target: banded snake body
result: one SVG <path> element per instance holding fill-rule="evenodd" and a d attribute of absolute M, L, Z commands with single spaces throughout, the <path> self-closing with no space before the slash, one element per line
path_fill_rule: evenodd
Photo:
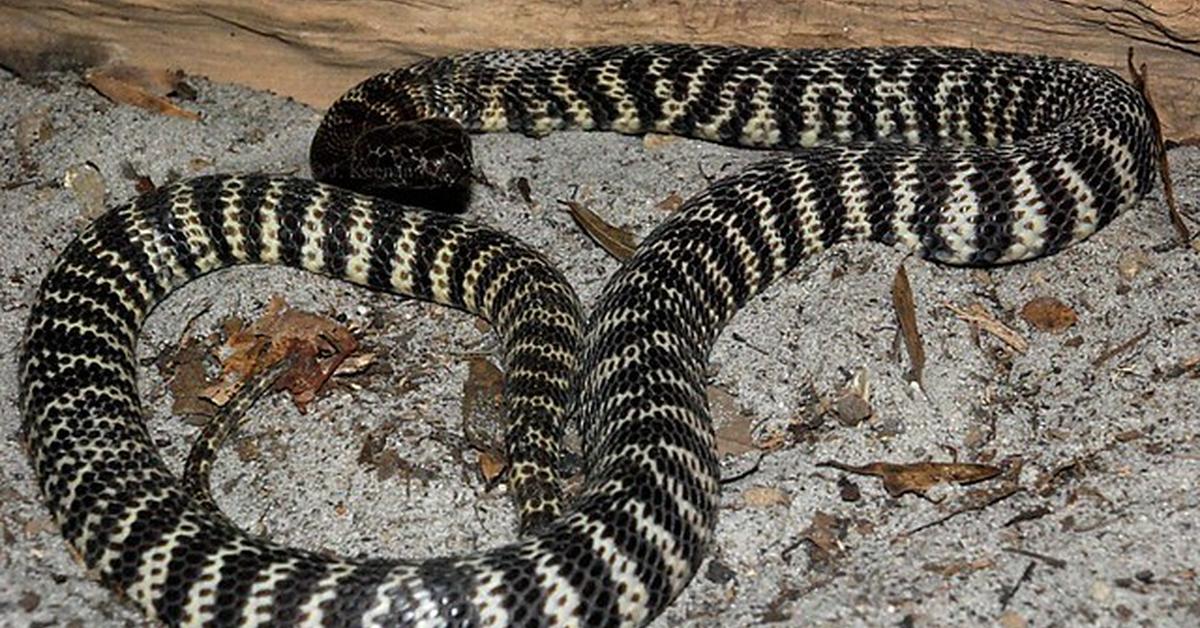
<path fill-rule="evenodd" d="M 540 256 L 501 233 L 446 216 L 292 177 L 212 175 L 174 183 L 110 210 L 67 246 L 43 281 L 30 317 L 20 364 L 25 437 L 41 490 L 67 541 L 104 583 L 165 624 L 249 625 L 566 626 L 643 625 L 661 613 L 689 582 L 713 540 L 719 484 L 703 378 L 707 356 L 722 327 L 745 302 L 806 257 L 853 238 L 905 245 L 927 258 L 954 264 L 988 266 L 1047 256 L 1092 234 L 1151 189 L 1158 150 L 1152 111 L 1139 92 L 1108 71 L 1072 61 L 961 49 L 789 50 L 680 45 L 633 45 L 594 48 L 480 52 L 426 61 L 363 81 L 330 108 L 310 149 L 314 174 L 322 181 L 374 191 L 461 185 L 471 168 L 467 131 L 511 131 L 539 135 L 559 128 L 668 133 L 746 146 L 795 149 L 713 182 L 655 230 L 607 284 L 586 322 L 567 281 Z M 474 555 L 423 560 L 339 559 L 282 546 L 242 531 L 168 470 L 142 421 L 133 350 L 142 321 L 173 289 L 203 273 L 242 263 L 283 264 L 472 311 L 490 320 L 502 341 L 507 383 L 509 479 L 527 535 L 514 544 Z M 585 481 L 576 496 L 561 496 L 555 465 L 561 434 L 572 421 L 582 437 Z"/>

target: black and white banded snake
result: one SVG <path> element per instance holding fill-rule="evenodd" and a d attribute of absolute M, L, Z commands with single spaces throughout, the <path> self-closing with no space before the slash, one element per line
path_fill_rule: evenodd
<path fill-rule="evenodd" d="M 542 51 L 494 51 L 433 60 L 368 79 L 333 105 L 317 133 L 310 156 L 317 179 L 377 191 L 380 176 L 414 187 L 461 183 L 470 167 L 466 130 L 543 133 L 562 128 L 671 133 L 748 146 L 797 149 L 716 181 L 657 228 L 609 281 L 586 322 L 568 284 L 543 258 L 509 237 L 450 216 L 410 209 L 302 179 L 218 174 L 171 184 L 108 212 L 67 247 L 41 285 L 20 362 L 27 447 L 43 493 L 67 540 L 105 583 L 166 624 L 494 625 L 640 625 L 658 615 L 689 582 L 712 540 L 719 487 L 703 378 L 708 350 L 737 308 L 803 259 L 849 239 L 871 239 L 908 246 L 927 258 L 954 264 L 988 266 L 1046 256 L 1095 232 L 1151 189 L 1158 152 L 1152 112 L 1139 92 L 1107 71 L 1069 61 L 951 49 L 776 50 L 676 45 L 642 45 Z M 142 320 L 171 290 L 201 274 L 238 263 L 284 264 L 469 310 L 491 321 L 504 346 L 512 487 L 529 534 L 517 543 L 480 554 L 420 561 L 335 559 L 278 545 L 246 533 L 186 491 L 161 459 L 141 417 L 133 349 Z M 572 421 L 581 434 L 586 480 L 574 497 L 560 497 L 554 478 L 559 436 Z"/>

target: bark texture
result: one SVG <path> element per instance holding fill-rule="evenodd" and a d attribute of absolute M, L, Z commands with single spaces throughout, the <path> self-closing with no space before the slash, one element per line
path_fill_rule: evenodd
<path fill-rule="evenodd" d="M 322 108 L 346 89 L 371 74 L 425 57 L 478 48 L 576 45 L 640 41 L 680 41 L 802 47 L 933 44 L 970 46 L 1069 56 L 1116 69 L 1126 76 L 1126 50 L 1134 46 L 1137 62 L 1148 64 L 1152 93 L 1169 139 L 1200 137 L 1200 3 L 1195 0 L 1014 0 L 1002 3 L 973 0 L 753 0 L 501 0 L 477 1 L 311 0 L 307 2 L 218 0 L 187 2 L 180 0 L 9 0 L 0 6 L 0 62 L 19 71 L 51 65 L 92 65 L 114 60 L 150 67 L 165 67 L 267 89 Z"/>

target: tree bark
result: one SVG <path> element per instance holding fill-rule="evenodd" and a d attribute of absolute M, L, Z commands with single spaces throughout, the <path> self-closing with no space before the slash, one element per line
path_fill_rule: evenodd
<path fill-rule="evenodd" d="M 957 45 L 1068 56 L 1111 68 L 1128 77 L 1125 54 L 1132 45 L 1138 63 L 1148 64 L 1151 93 L 1170 139 L 1200 137 L 1200 8 L 1194 0 L 1017 0 L 1002 2 L 963 0 L 746 0 L 492 0 L 488 1 L 318 0 L 291 2 L 285 0 L 184 2 L 180 0 L 9 0 L 0 7 L 0 63 L 20 71 L 56 62 L 90 65 L 116 60 L 151 68 L 179 68 L 186 72 L 267 89 L 323 108 L 346 89 L 371 74 L 427 57 L 480 48 L 558 46 L 644 41 L 686 41 L 798 47 L 901 45 Z"/>

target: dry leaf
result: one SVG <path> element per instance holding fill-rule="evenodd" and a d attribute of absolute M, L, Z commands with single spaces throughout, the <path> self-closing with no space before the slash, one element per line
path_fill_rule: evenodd
<path fill-rule="evenodd" d="M 136 192 L 140 195 L 147 194 L 155 190 L 156 186 L 150 177 L 139 172 L 131 162 L 127 161 L 123 161 L 121 167 L 122 176 L 128 180 L 133 181 Z"/>
<path fill-rule="evenodd" d="M 677 141 L 679 137 L 675 135 L 656 133 L 645 133 L 642 138 L 642 142 L 644 149 L 653 150 Z"/>
<path fill-rule="evenodd" d="M 328 379 L 347 357 L 357 349 L 358 343 L 346 327 L 326 317 L 290 308 L 281 297 L 273 296 L 262 317 L 229 336 L 221 350 L 223 358 L 221 375 L 205 389 L 204 396 L 218 405 L 224 405 L 256 374 L 290 356 L 295 363 L 278 378 L 277 387 L 291 391 L 294 405 L 303 413 Z"/>
<path fill-rule="evenodd" d="M 503 372 L 482 356 L 469 356 L 468 361 L 468 376 L 464 382 L 461 409 L 466 435 L 475 447 L 491 449 L 494 439 L 488 436 L 503 433 L 506 426 L 503 407 L 504 379 Z"/>
<path fill-rule="evenodd" d="M 490 485 L 498 479 L 503 473 L 507 465 L 507 462 L 504 457 L 488 451 L 481 451 L 479 454 L 478 463 L 480 472 L 485 482 Z"/>
<path fill-rule="evenodd" d="M 612 226 L 582 204 L 571 200 L 560 200 L 559 202 L 568 208 L 571 216 L 583 230 L 611 255 L 619 260 L 624 261 L 631 257 L 637 245 L 636 240 L 632 233 Z"/>
<path fill-rule="evenodd" d="M 183 83 L 184 75 L 181 70 L 153 69 L 119 63 L 92 70 L 101 72 L 106 76 L 137 86 L 149 93 L 158 96 L 166 96 L 174 92 L 188 92 L 192 89 Z"/>
<path fill-rule="evenodd" d="M 843 551 L 840 539 L 846 528 L 848 521 L 818 510 L 813 517 L 810 525 L 802 534 L 802 538 L 812 543 L 812 550 L 809 557 L 814 561 L 828 563 L 840 555 Z"/>
<path fill-rule="evenodd" d="M 979 303 L 974 303 L 962 308 L 946 301 L 945 306 L 956 314 L 960 319 L 973 325 L 984 331 L 988 332 L 1019 353 L 1024 353 L 1028 348 L 1028 341 L 1016 331 L 996 319 Z"/>
<path fill-rule="evenodd" d="M 684 201 L 683 197 L 677 192 L 671 192 L 667 197 L 655 204 L 656 209 L 668 212 L 675 212 L 683 205 Z"/>
<path fill-rule="evenodd" d="M 381 481 L 385 481 L 395 476 L 401 467 L 403 462 L 398 454 L 394 449 L 389 448 L 384 450 L 375 458 L 376 474 L 377 478 Z"/>
<path fill-rule="evenodd" d="M 406 477 L 411 474 L 412 466 L 401 458 L 394 449 L 387 446 L 387 435 L 393 431 L 392 425 L 386 423 L 365 436 L 358 455 L 357 461 L 369 469 L 375 470 L 378 481 L 385 481 L 403 472 Z"/>
<path fill-rule="evenodd" d="M 172 414 L 183 417 L 186 422 L 195 425 L 203 425 L 218 413 L 219 406 L 204 394 L 210 384 L 206 372 L 206 363 L 209 358 L 208 350 L 195 338 L 187 338 L 179 344 L 174 353 L 168 358 L 167 367 L 161 370 L 170 372 L 167 385 L 173 395 Z"/>
<path fill-rule="evenodd" d="M 164 94 L 172 90 L 177 83 L 170 83 L 170 88 L 164 90 L 161 74 L 126 66 L 119 67 L 95 68 L 85 73 L 85 78 L 90 85 L 112 101 L 145 109 L 158 113 L 193 120 L 200 120 L 200 115 L 194 112 L 182 109 L 163 96 L 155 93 L 160 90 Z"/>
<path fill-rule="evenodd" d="M 926 359 L 922 341 L 918 330 L 915 306 L 915 302 L 903 263 L 898 267 L 893 280 L 892 291 L 893 302 L 902 336 L 910 359 L 909 380 L 924 389 L 923 378 L 923 371 Z"/>
<path fill-rule="evenodd" d="M 716 440 L 718 456 L 735 456 L 759 450 L 752 437 L 752 426 L 751 419 L 740 411 L 734 398 L 727 392 L 715 386 L 709 386 L 707 390 L 710 408 L 714 421 L 718 426 L 716 430 Z"/>
<path fill-rule="evenodd" d="M 490 482 L 499 476 L 508 465 L 502 438 L 507 431 L 508 423 L 503 404 L 504 376 L 502 371 L 482 356 L 468 356 L 468 376 L 464 382 L 461 409 L 464 436 L 472 448 L 479 452 L 479 469 L 485 481 Z"/>
<path fill-rule="evenodd" d="M 893 498 L 909 493 L 916 493 L 921 495 L 934 486 L 945 483 L 953 483 L 963 485 L 979 482 L 1001 475 L 1002 469 L 994 466 L 968 463 L 939 463 L 929 462 L 901 464 L 876 462 L 861 466 L 849 465 L 834 461 L 824 461 L 816 466 L 832 467 L 850 473 L 880 477 L 883 481 L 884 487 Z"/>
<path fill-rule="evenodd" d="M 25 591 L 21 594 L 17 604 L 26 613 L 34 613 L 40 605 L 41 601 L 41 597 L 36 592 L 30 591 Z"/>
<path fill-rule="evenodd" d="M 237 455 L 240 461 L 245 462 L 251 462 L 259 459 L 261 455 L 261 451 L 257 443 L 251 439 L 243 439 L 237 443 L 236 448 Z"/>
<path fill-rule="evenodd" d="M 1077 322 L 1078 316 L 1071 308 L 1053 297 L 1038 297 L 1026 302 L 1019 315 L 1035 328 L 1041 331 L 1057 333 L 1066 330 Z"/>
<path fill-rule="evenodd" d="M 741 494 L 746 506 L 757 508 L 764 508 L 779 505 L 786 505 L 790 504 L 791 500 L 789 495 L 778 488 L 762 486 L 753 486 L 745 489 Z"/>

